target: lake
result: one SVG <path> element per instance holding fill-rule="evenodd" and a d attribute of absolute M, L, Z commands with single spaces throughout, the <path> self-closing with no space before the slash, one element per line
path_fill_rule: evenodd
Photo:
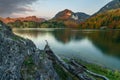
<path fill-rule="evenodd" d="M 39 28 L 37 29 L 31 28 L 27 29 L 28 28 L 24 29 L 13 29 L 14 33 L 25 38 L 31 39 L 36 45 L 39 49 L 43 49 L 46 43 L 45 44 L 45 40 L 47 40 L 54 53 L 61 57 L 63 56 L 72 58 L 76 58 L 92 63 L 97 64 L 101 66 L 116 70 L 120 70 L 120 30 L 100 30 L 102 31 L 96 30 L 85 30 L 67 29 L 58 29 L 50 28 L 52 29 L 46 28 Z"/>

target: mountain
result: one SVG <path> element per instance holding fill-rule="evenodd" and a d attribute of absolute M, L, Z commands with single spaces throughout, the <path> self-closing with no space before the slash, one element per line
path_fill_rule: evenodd
<path fill-rule="evenodd" d="M 95 14 L 106 12 L 106 11 L 116 9 L 120 8 L 120 0 L 113 0 L 107 4 L 103 7 L 96 13 Z"/>
<path fill-rule="evenodd" d="M 70 10 L 66 9 L 65 10 L 57 13 L 53 19 L 55 19 L 60 20 L 58 19 L 62 20 L 66 20 L 71 18 L 71 15 L 74 13 Z"/>
<path fill-rule="evenodd" d="M 9 23 L 17 21 L 22 21 L 20 22 L 24 21 L 28 21 L 41 22 L 45 21 L 45 19 L 43 18 L 38 18 L 35 16 L 29 16 L 27 17 L 23 18 L 25 17 L 15 18 L 9 18 L 11 17 L 3 18 L 1 16 L 0 20 L 4 22 L 5 23 Z"/>
<path fill-rule="evenodd" d="M 65 9 L 65 10 L 58 12 L 53 19 L 58 20 L 72 20 L 80 22 L 85 20 L 90 17 L 89 15 L 81 12 L 74 13 L 74 12 L 68 9 Z"/>
<path fill-rule="evenodd" d="M 68 29 L 68 27 L 71 28 L 77 28 L 79 24 L 79 23 L 84 21 L 90 17 L 90 15 L 80 12 L 78 12 L 76 13 L 68 9 L 66 9 L 64 10 L 59 12 L 54 16 L 56 17 L 52 17 L 54 18 L 50 20 L 53 21 L 55 21 L 63 23 Z"/>
<path fill-rule="evenodd" d="M 100 14 L 96 14 L 96 15 L 91 17 L 84 22 L 82 23 L 80 23 L 79 27 L 83 29 L 106 29 L 104 28 L 113 29 L 120 29 L 120 8 L 118 9 L 116 9 L 110 10 Z"/>

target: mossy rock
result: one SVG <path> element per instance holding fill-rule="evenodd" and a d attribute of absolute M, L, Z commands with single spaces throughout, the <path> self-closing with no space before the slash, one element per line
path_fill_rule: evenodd
<path fill-rule="evenodd" d="M 61 80 L 79 80 L 79 79 L 70 73 L 64 70 L 59 64 L 56 63 L 52 66 L 54 66 L 54 68 L 59 76 Z"/>
<path fill-rule="evenodd" d="M 33 58 L 32 60 L 32 56 L 27 56 L 29 57 L 26 57 L 23 63 L 21 71 L 22 76 L 24 80 L 33 80 L 34 79 L 37 68 L 37 67 L 34 63 Z"/>

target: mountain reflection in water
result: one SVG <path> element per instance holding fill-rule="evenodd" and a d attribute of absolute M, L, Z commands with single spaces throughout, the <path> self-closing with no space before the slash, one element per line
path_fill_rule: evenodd
<path fill-rule="evenodd" d="M 35 43 L 38 48 L 43 49 L 45 45 L 45 40 L 48 40 L 49 44 L 55 53 L 59 55 L 60 56 L 74 57 L 82 59 L 88 61 L 92 63 L 98 64 L 102 66 L 114 69 L 119 69 L 120 71 L 120 31 L 118 30 L 109 30 L 105 31 L 93 30 L 81 30 L 63 29 L 13 29 L 14 33 L 23 37 L 30 39 Z"/>

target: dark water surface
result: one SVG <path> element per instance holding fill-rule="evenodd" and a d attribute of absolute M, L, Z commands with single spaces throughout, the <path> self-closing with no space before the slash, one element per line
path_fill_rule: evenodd
<path fill-rule="evenodd" d="M 50 46 L 55 53 L 60 56 L 73 57 L 79 58 L 86 61 L 93 63 L 98 64 L 102 66 L 106 67 L 117 70 L 116 69 L 120 70 L 120 30 L 109 30 L 105 31 L 93 30 L 81 30 L 63 29 L 35 29 L 31 28 L 33 29 L 13 29 L 14 33 L 25 38 L 31 39 L 36 45 L 38 48 L 43 49 L 46 43 L 45 44 L 45 40 L 48 40 Z"/>

